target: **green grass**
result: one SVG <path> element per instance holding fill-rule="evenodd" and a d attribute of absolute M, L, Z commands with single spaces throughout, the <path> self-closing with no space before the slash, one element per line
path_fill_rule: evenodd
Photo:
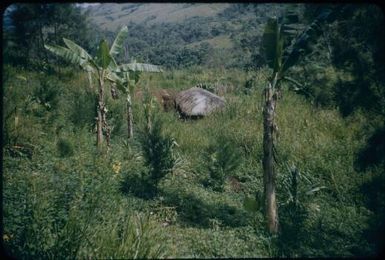
<path fill-rule="evenodd" d="M 86 76 L 76 73 L 71 77 L 46 75 L 39 79 L 37 74 L 6 67 L 9 76 L 5 83 L 5 132 L 8 139 L 4 140 L 3 193 L 4 245 L 10 254 L 19 258 L 82 258 L 235 257 L 318 256 L 348 256 L 371 255 L 376 254 L 363 234 L 368 227 L 368 221 L 375 213 L 367 208 L 362 201 L 359 187 L 366 180 L 353 167 L 354 153 L 365 144 L 360 135 L 361 126 L 365 124 L 365 119 L 358 113 L 345 121 L 336 110 L 315 108 L 303 98 L 287 90 L 283 91 L 283 99 L 278 101 L 277 119 L 279 130 L 277 146 L 278 156 L 277 175 L 279 213 L 284 214 L 289 196 L 285 184 L 289 175 L 288 166 L 295 165 L 307 181 L 300 182 L 301 190 L 306 191 L 315 187 L 325 187 L 312 195 L 303 197 L 301 202 L 307 215 L 300 227 L 293 227 L 301 242 L 299 246 L 282 244 L 283 233 L 280 237 L 272 237 L 266 233 L 261 204 L 256 212 L 247 211 L 243 205 L 246 196 L 254 198 L 263 192 L 262 163 L 262 89 L 267 73 L 264 69 L 256 72 L 257 84 L 249 96 L 242 93 L 248 74 L 238 71 L 205 71 L 199 68 L 182 71 L 170 71 L 157 75 L 143 75 L 139 87 L 186 89 L 200 82 L 233 84 L 235 90 L 225 94 L 226 109 L 197 121 L 183 121 L 173 112 L 158 112 L 165 133 L 175 139 L 177 145 L 173 150 L 176 160 L 173 170 L 160 181 L 158 196 L 148 199 L 121 190 L 128 180 L 140 182 L 140 174 L 147 169 L 137 137 L 130 141 L 126 141 L 125 102 L 123 96 L 117 101 L 108 98 L 109 120 L 114 127 L 111 151 L 107 154 L 98 154 L 95 144 L 94 118 L 92 92 L 89 91 Z M 225 136 L 240 152 L 242 160 L 236 171 L 228 174 L 239 181 L 240 190 L 235 190 L 229 179 L 225 181 L 223 191 L 219 192 L 204 186 L 203 179 L 210 177 L 203 153 L 218 136 Z M 25 104 L 27 97 L 36 98 L 45 81 L 50 82 L 46 87 L 57 91 L 45 101 L 56 105 L 51 109 L 36 101 Z M 135 135 L 139 134 L 145 123 L 141 100 L 134 100 Z M 20 146 L 33 145 L 31 159 L 21 153 L 10 153 L 16 144 Z M 19 120 L 16 130 L 14 106 Z M 290 226 L 290 215 L 281 215 L 287 219 Z M 16 75 L 28 78 L 28 83 L 22 79 Z"/>

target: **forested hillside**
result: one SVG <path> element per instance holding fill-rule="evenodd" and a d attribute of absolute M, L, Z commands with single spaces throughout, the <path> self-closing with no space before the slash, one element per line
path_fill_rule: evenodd
<path fill-rule="evenodd" d="M 8 7 L 3 14 L 2 127 L 2 237 L 5 254 L 17 259 L 149 258 L 370 257 L 382 255 L 384 249 L 385 185 L 385 46 L 384 13 L 375 5 L 334 4 L 174 3 L 148 4 L 144 3 L 83 5 L 46 3 L 18 3 Z"/>
<path fill-rule="evenodd" d="M 263 4 L 259 5 L 249 4 L 105 4 L 88 8 L 91 22 L 101 28 L 111 39 L 121 25 L 129 25 L 129 36 L 125 45 L 126 53 L 123 57 L 127 59 L 131 53 L 135 53 L 135 59 L 146 62 L 150 61 L 171 68 L 177 68 L 195 65 L 222 67 L 250 67 L 259 62 L 255 48 L 255 44 L 259 43 L 263 30 L 263 25 L 269 16 L 280 15 L 284 9 L 283 5 L 275 4 Z M 302 6 L 292 6 L 300 12 Z"/>

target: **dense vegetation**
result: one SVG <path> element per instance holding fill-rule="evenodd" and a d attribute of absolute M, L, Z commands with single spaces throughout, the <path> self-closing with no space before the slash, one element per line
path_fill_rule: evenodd
<path fill-rule="evenodd" d="M 147 22 L 141 23 L 130 21 L 128 25 L 130 29 L 129 38 L 126 43 L 126 47 L 127 53 L 136 53 L 135 58 L 146 62 L 150 62 L 170 68 L 176 68 L 187 67 L 195 65 L 214 67 L 227 67 L 248 68 L 260 65 L 261 61 L 258 61 L 258 51 L 254 46 L 259 42 L 263 29 L 261 25 L 267 20 L 268 14 L 274 15 L 278 15 L 283 12 L 283 8 L 279 6 L 265 5 L 241 4 L 234 4 L 226 8 L 216 16 L 199 16 L 199 13 L 180 22 L 170 23 L 165 22 L 148 24 Z M 112 38 L 112 31 L 106 30 L 104 33 Z"/>
<path fill-rule="evenodd" d="M 384 245 L 385 190 L 384 151 L 385 88 L 384 75 L 384 16 L 379 8 L 368 5 L 343 5 L 339 16 L 322 26 L 323 35 L 309 46 L 314 49 L 287 73 L 297 83 L 283 82 L 276 117 L 278 129 L 276 142 L 277 204 L 279 215 L 279 232 L 272 236 L 266 228 L 263 203 L 263 141 L 262 94 L 272 72 L 260 51 L 263 29 L 269 15 L 298 14 L 297 28 L 307 27 L 322 10 L 318 5 L 262 5 L 232 4 L 215 16 L 193 17 L 177 23 L 153 24 L 128 24 L 129 35 L 125 43 L 127 52 L 116 60 L 125 64 L 132 59 L 162 65 L 166 71 L 157 74 L 143 73 L 136 85 L 137 89 L 148 90 L 143 101 L 133 96 L 134 138 L 127 139 L 126 96 L 117 90 L 118 100 L 107 90 L 105 97 L 107 119 L 111 130 L 111 148 L 108 152 L 97 149 L 96 142 L 97 92 L 90 87 L 87 73 L 44 50 L 44 44 L 63 45 L 62 38 L 68 38 L 80 44 L 94 57 L 97 52 L 95 46 L 104 36 L 111 44 L 117 32 L 98 31 L 88 22 L 87 14 L 74 5 L 60 4 L 18 4 L 10 7 L 5 16 L 3 31 L 3 231 L 2 235 L 6 252 L 17 258 L 137 258 L 190 257 L 375 256 L 382 252 Z M 164 112 L 150 95 L 151 91 L 160 88 L 183 90 L 200 83 L 215 92 L 217 86 L 225 86 L 223 93 L 227 103 L 225 109 L 198 120 L 182 120 L 175 111 Z M 217 37 L 231 43 L 227 48 L 218 41 L 207 41 Z"/>

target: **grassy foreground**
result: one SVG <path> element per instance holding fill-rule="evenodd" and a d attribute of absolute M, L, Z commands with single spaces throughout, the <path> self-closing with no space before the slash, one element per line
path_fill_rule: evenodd
<path fill-rule="evenodd" d="M 362 127 L 366 122 L 359 112 L 343 120 L 337 110 L 316 108 L 303 98 L 287 90 L 278 104 L 278 121 L 279 133 L 277 146 L 278 200 L 281 230 L 277 237 L 272 237 L 266 232 L 261 204 L 262 191 L 262 90 L 268 74 L 264 69 L 257 72 L 254 87 L 245 94 L 244 86 L 250 75 L 239 71 L 204 71 L 199 68 L 182 71 L 165 72 L 161 75 L 143 75 L 140 87 L 186 89 L 202 82 L 210 84 L 223 83 L 231 86 L 225 96 L 227 103 L 225 110 L 196 121 L 182 121 L 175 112 L 157 111 L 156 115 L 163 124 L 163 133 L 174 139 L 173 155 L 176 159 L 172 172 L 160 181 L 156 196 L 142 196 L 141 174 L 147 170 L 138 136 L 142 133 L 145 123 L 143 107 L 139 100 L 134 100 L 135 139 L 126 141 L 125 102 L 123 94 L 119 100 L 107 100 L 109 122 L 113 126 L 111 151 L 107 154 L 99 154 L 95 147 L 96 137 L 94 126 L 95 110 L 95 98 L 88 86 L 86 76 L 69 70 L 41 74 L 5 67 L 4 102 L 3 197 L 4 245 L 10 255 L 20 258 L 83 258 L 238 257 L 313 256 L 358 256 L 375 254 L 373 245 L 365 238 L 374 212 L 366 208 L 360 188 L 375 172 L 364 175 L 353 169 L 354 154 L 364 145 Z M 212 146 L 226 140 L 238 155 L 237 169 L 229 173 L 221 190 L 214 189 L 206 183 L 210 178 L 210 163 L 207 159 Z M 295 170 L 298 174 L 296 203 L 293 207 L 292 174 Z M 220 153 L 220 148 L 213 152 Z"/>

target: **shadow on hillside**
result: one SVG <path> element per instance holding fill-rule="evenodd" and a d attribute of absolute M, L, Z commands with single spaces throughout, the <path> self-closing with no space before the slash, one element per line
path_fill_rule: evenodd
<path fill-rule="evenodd" d="M 163 192 L 165 203 L 169 206 L 175 206 L 178 214 L 178 217 L 184 224 L 196 227 L 206 228 L 210 228 L 214 219 L 218 220 L 222 225 L 226 226 L 235 227 L 244 226 L 248 224 L 249 216 L 248 212 L 239 209 L 233 206 L 228 205 L 224 203 L 210 204 L 198 198 L 193 194 L 179 194 L 171 192 Z"/>
<path fill-rule="evenodd" d="M 123 194 L 127 195 L 131 195 L 144 199 L 153 199 L 157 194 L 158 193 L 156 188 L 146 175 L 142 174 L 129 174 L 125 176 L 125 177 L 120 183 L 120 190 Z"/>
<path fill-rule="evenodd" d="M 154 185 L 144 175 L 138 174 L 128 174 L 120 184 L 120 190 L 124 195 L 133 196 L 144 199 L 154 199 L 156 196 L 161 195 L 166 206 L 175 207 L 180 221 L 184 224 L 190 226 L 204 228 L 208 228 L 212 227 L 212 221 L 215 220 L 219 222 L 224 226 L 235 227 L 243 226 L 247 225 L 250 218 L 250 214 L 244 210 L 229 205 L 225 203 L 208 203 L 192 193 L 187 194 L 182 192 L 170 191 L 164 190 L 159 192 Z"/>

